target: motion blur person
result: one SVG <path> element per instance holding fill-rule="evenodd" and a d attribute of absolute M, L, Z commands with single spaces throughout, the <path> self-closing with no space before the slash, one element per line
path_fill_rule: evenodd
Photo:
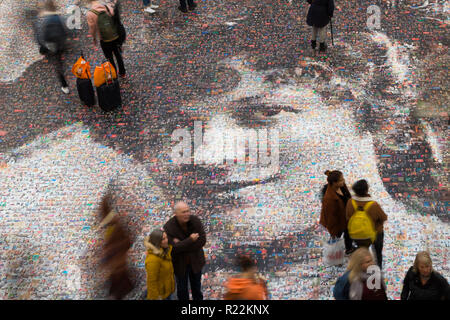
<path fill-rule="evenodd" d="M 163 231 L 159 229 L 155 229 L 149 236 L 145 238 L 144 244 L 147 250 L 147 256 L 145 261 L 145 265 L 147 273 L 147 300 L 172 300 L 172 294 L 175 290 L 174 272 L 173 267 L 171 254 L 172 250 L 172 246 L 168 244 L 167 234 Z"/>
<path fill-rule="evenodd" d="M 425 251 L 421 251 L 417 253 L 413 266 L 410 267 L 403 281 L 403 288 L 401 294 L 401 300 L 450 300 L 450 290 L 448 281 L 440 274 L 433 269 L 432 265 L 432 261 L 429 253 Z"/>
<path fill-rule="evenodd" d="M 164 225 L 164 229 L 167 234 L 170 243 L 173 247 L 172 258 L 177 284 L 177 292 L 178 300 L 189 300 L 188 280 L 190 284 L 193 300 L 203 300 L 203 296 L 201 288 L 201 283 L 202 269 L 205 264 L 205 257 L 203 247 L 206 242 L 206 236 L 203 225 L 198 217 L 191 214 L 189 206 L 184 202 L 177 202 L 174 207 L 175 216 L 173 217 Z"/>
<path fill-rule="evenodd" d="M 320 218 L 320 224 L 324 226 L 328 231 L 333 239 L 340 238 L 344 234 L 346 254 L 351 254 L 353 251 L 352 241 L 348 234 L 346 217 L 345 216 L 345 206 L 347 202 L 351 197 L 351 195 L 346 185 L 342 172 L 336 170 L 332 171 L 327 170 L 325 173 L 327 176 L 327 184 L 322 191 L 323 195 L 322 206 Z"/>
<path fill-rule="evenodd" d="M 57 12 L 57 8 L 52 0 L 47 0 L 39 3 L 39 9 L 38 18 L 35 26 L 37 39 L 40 49 L 39 48 L 40 53 L 46 55 L 48 61 L 54 65 L 61 85 L 61 90 L 66 94 L 70 93 L 64 74 L 64 66 L 62 56 L 65 49 L 68 32 L 65 26 L 64 21 L 59 12 Z"/>
<path fill-rule="evenodd" d="M 241 273 L 229 279 L 225 285 L 227 291 L 224 296 L 224 300 L 268 300 L 268 292 L 266 282 L 267 281 L 257 274 L 257 267 L 254 261 L 247 256 L 241 256 L 237 258 Z"/>
<path fill-rule="evenodd" d="M 346 211 L 346 217 L 348 222 L 351 218 L 356 210 L 360 210 L 365 211 L 372 222 L 376 233 L 375 240 L 373 243 L 370 239 L 363 240 L 359 239 L 353 239 L 359 247 L 364 246 L 369 248 L 372 243 L 376 252 L 377 265 L 382 269 L 382 254 L 384 239 L 383 223 L 387 220 L 387 216 L 379 204 L 371 198 L 368 192 L 369 188 L 367 181 L 363 179 L 358 181 L 352 186 L 352 190 L 354 191 L 355 195 L 352 199 L 347 202 Z"/>
<path fill-rule="evenodd" d="M 111 298 L 118 300 L 123 299 L 127 294 L 131 292 L 134 287 L 134 285 L 131 280 L 127 262 L 128 251 L 132 244 L 131 239 L 127 230 L 121 223 L 117 214 L 111 205 L 112 197 L 109 195 L 104 196 L 100 205 L 100 215 L 102 219 L 100 224 L 100 228 L 105 228 L 105 236 L 104 253 L 101 265 L 108 274 L 109 288 L 109 294 Z"/>
<path fill-rule="evenodd" d="M 349 300 L 387 300 L 386 290 L 383 278 L 381 272 L 377 275 L 375 272 L 375 286 L 372 290 L 368 285 L 370 282 L 374 283 L 371 279 L 371 274 L 367 272 L 369 267 L 375 264 L 373 257 L 369 250 L 363 247 L 354 251 L 348 265 L 347 271 L 349 271 L 348 277 L 349 285 Z M 377 288 L 376 284 L 378 284 L 380 288 Z"/>

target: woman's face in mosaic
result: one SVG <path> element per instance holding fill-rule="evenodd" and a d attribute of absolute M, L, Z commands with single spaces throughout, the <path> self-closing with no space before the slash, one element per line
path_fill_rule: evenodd
<path fill-rule="evenodd" d="M 203 100 L 193 102 L 182 108 L 185 112 L 197 117 L 198 124 L 203 125 L 203 134 L 199 136 L 197 152 L 186 160 L 190 163 L 181 164 L 173 151 L 184 143 L 176 136 L 166 154 L 171 154 L 171 162 L 166 170 L 171 173 L 171 179 L 176 181 L 174 188 L 196 189 L 199 193 L 191 193 L 201 205 L 202 200 L 230 198 L 239 200 L 227 208 L 212 208 L 210 214 L 216 209 L 223 215 L 222 219 L 233 225 L 233 238 L 245 241 L 244 234 L 254 239 L 269 240 L 285 236 L 293 232 L 300 232 L 316 223 L 320 206 L 317 195 L 320 189 L 326 182 L 323 172 L 327 169 L 344 169 L 357 166 L 359 145 L 352 118 L 352 109 L 344 104 L 329 103 L 319 94 L 324 88 L 325 83 L 334 82 L 332 71 L 325 64 L 307 59 L 292 71 L 279 69 L 257 71 L 251 58 L 240 56 L 222 61 L 218 67 L 218 73 L 224 73 L 226 79 L 237 78 L 235 86 L 227 92 L 213 93 Z M 253 157 L 249 147 L 252 136 L 256 140 Z M 190 127 L 188 139 L 195 140 L 195 129 Z M 261 153 L 268 155 L 265 160 Z M 377 173 L 375 168 L 369 173 Z M 242 144 L 236 142 L 244 140 Z"/>

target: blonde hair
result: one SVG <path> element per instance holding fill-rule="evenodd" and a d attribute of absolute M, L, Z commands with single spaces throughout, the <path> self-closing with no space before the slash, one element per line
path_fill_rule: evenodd
<path fill-rule="evenodd" d="M 350 283 L 352 283 L 358 279 L 362 270 L 362 264 L 364 259 L 368 256 L 372 256 L 370 252 L 367 248 L 363 247 L 362 247 L 353 252 L 350 259 L 347 269 L 347 271 L 350 271 L 349 278 Z"/>
<path fill-rule="evenodd" d="M 414 263 L 413 268 L 413 272 L 418 273 L 419 271 L 418 265 L 421 261 L 422 262 L 430 266 L 433 272 L 432 263 L 432 261 L 429 252 L 425 251 L 421 251 L 417 253 Z"/>

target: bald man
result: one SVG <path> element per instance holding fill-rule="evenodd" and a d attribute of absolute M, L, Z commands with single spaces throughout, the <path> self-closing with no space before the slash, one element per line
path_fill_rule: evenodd
<path fill-rule="evenodd" d="M 206 236 L 203 224 L 197 216 L 191 214 L 189 206 L 184 202 L 177 202 L 174 207 L 174 216 L 165 224 L 164 229 L 169 239 L 169 243 L 173 246 L 172 257 L 177 286 L 177 292 L 178 300 L 189 300 L 188 283 L 188 278 L 190 282 L 192 295 L 193 300 L 203 300 L 203 295 L 201 291 L 201 277 L 202 269 L 205 264 L 205 257 L 203 247 L 206 242 Z"/>

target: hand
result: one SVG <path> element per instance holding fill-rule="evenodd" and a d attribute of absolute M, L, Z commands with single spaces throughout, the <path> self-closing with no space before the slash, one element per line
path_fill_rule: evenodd
<path fill-rule="evenodd" d="M 176 238 L 174 238 L 173 241 L 175 244 L 179 242 L 180 242 L 180 240 Z"/>
<path fill-rule="evenodd" d="M 195 241 L 199 238 L 199 234 L 198 233 L 194 233 L 190 235 L 190 238 L 194 241 Z"/>

